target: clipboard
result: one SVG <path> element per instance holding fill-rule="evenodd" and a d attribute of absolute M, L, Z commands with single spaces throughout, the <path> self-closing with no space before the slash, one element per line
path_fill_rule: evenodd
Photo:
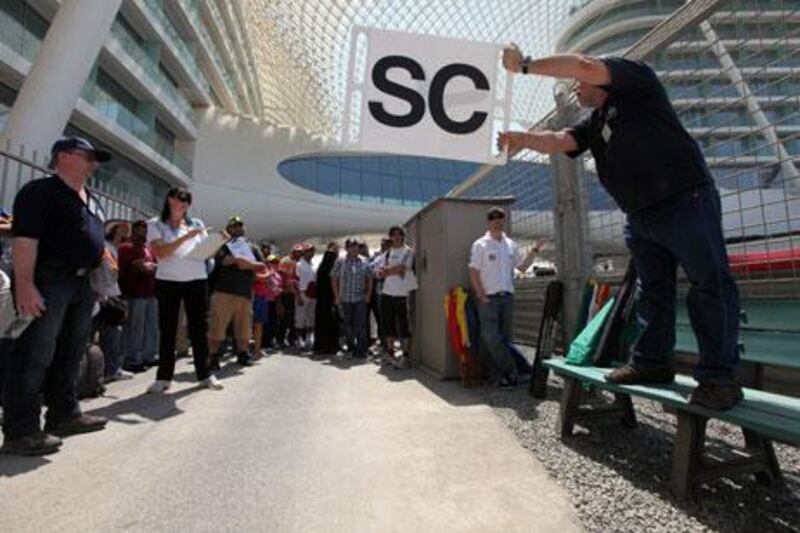
<path fill-rule="evenodd" d="M 185 253 L 183 257 L 190 260 L 204 261 L 215 255 L 220 248 L 227 242 L 228 238 L 223 232 L 217 230 L 209 232 L 192 248 Z"/>

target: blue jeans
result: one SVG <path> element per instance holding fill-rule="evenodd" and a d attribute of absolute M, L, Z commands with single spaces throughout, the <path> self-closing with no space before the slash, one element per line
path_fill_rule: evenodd
<path fill-rule="evenodd" d="M 509 293 L 488 295 L 489 302 L 485 304 L 479 302 L 478 306 L 480 322 L 481 337 L 489 352 L 492 365 L 501 376 L 515 377 L 518 373 L 518 367 L 509 349 L 513 336 L 512 332 L 513 322 L 513 295 Z"/>
<path fill-rule="evenodd" d="M 117 374 L 121 368 L 123 357 L 123 330 L 122 326 L 115 326 L 101 325 L 98 327 L 99 335 L 99 344 L 104 356 L 104 374 L 106 378 L 111 377 Z"/>
<path fill-rule="evenodd" d="M 45 302 L 46 312 L 40 317 L 34 320 L 16 341 L 8 362 L 3 393 L 4 419 L 2 428 L 7 439 L 17 439 L 39 432 L 41 408 L 39 394 L 43 390 L 48 409 L 47 418 L 49 423 L 58 424 L 81 414 L 75 388 L 79 362 L 86 352 L 92 325 L 91 314 L 94 300 L 87 277 L 68 277 L 53 282 L 39 283 L 37 287 Z"/>
<path fill-rule="evenodd" d="M 343 302 L 340 307 L 342 312 L 346 340 L 348 347 L 356 357 L 365 357 L 367 352 L 368 344 L 367 316 L 368 309 L 365 301 L 357 302 Z"/>
<path fill-rule="evenodd" d="M 158 312 L 157 301 L 155 297 L 149 298 L 128 298 L 128 319 L 123 328 L 124 340 L 125 364 L 130 365 L 136 365 L 155 362 L 158 352 Z"/>
<path fill-rule="evenodd" d="M 651 367 L 665 364 L 673 352 L 675 341 L 675 307 L 677 267 L 681 265 L 691 283 L 687 304 L 691 324 L 697 338 L 700 358 L 694 372 L 696 381 L 723 384 L 735 382 L 739 356 L 737 346 L 739 319 L 739 300 L 737 287 L 730 273 L 721 223 L 721 204 L 718 191 L 711 185 L 692 187 L 668 202 L 629 216 L 626 231 L 626 242 L 639 275 L 641 291 L 637 318 L 643 329 L 632 349 L 632 364 L 641 367 Z"/>

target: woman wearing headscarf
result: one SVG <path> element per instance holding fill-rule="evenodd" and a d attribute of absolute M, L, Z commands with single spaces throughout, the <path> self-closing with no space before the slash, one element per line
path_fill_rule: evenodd
<path fill-rule="evenodd" d="M 315 313 L 314 343 L 313 350 L 316 355 L 335 354 L 339 349 L 339 326 L 338 313 L 335 304 L 330 274 L 338 257 L 339 247 L 335 242 L 330 242 L 318 269 L 316 281 L 317 289 L 317 305 Z"/>

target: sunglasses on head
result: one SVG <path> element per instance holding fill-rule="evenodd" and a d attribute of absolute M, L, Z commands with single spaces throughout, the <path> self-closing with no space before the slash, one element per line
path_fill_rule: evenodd
<path fill-rule="evenodd" d="M 173 195 L 171 196 L 182 202 L 191 203 L 191 195 L 188 193 L 184 192 L 180 192 Z"/>

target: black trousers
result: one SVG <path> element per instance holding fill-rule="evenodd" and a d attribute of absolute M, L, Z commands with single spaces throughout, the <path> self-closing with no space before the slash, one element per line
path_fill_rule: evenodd
<path fill-rule="evenodd" d="M 382 342 L 385 337 L 383 330 L 383 325 L 380 312 L 380 294 L 376 287 L 373 288 L 369 305 L 367 309 L 367 323 L 368 335 L 369 339 L 376 338 Z M 372 335 L 370 319 L 370 313 L 374 316 L 377 327 L 376 335 Z"/>
<path fill-rule="evenodd" d="M 382 318 L 384 326 L 384 332 L 387 338 L 398 339 L 407 339 L 411 337 L 409 326 L 408 313 L 408 301 L 406 297 L 400 297 L 390 296 L 383 294 L 381 297 L 381 307 L 380 314 Z"/>
<path fill-rule="evenodd" d="M 207 322 L 208 306 L 208 292 L 207 279 L 183 282 L 156 280 L 156 292 L 158 303 L 160 340 L 159 361 L 157 379 L 169 381 L 173 379 L 175 366 L 175 343 L 180 306 L 183 301 L 187 317 L 189 337 L 192 348 L 197 379 L 202 380 L 209 377 L 208 362 Z"/>
<path fill-rule="evenodd" d="M 294 324 L 295 320 L 295 297 L 293 293 L 283 293 L 280 298 L 281 304 L 283 308 L 284 312 L 278 324 L 277 333 L 277 341 L 282 342 L 287 341 L 293 343 L 296 339 L 296 332 Z"/>
<path fill-rule="evenodd" d="M 270 348 L 274 347 L 277 328 L 278 326 L 277 319 L 277 301 L 268 301 L 266 310 L 267 314 L 267 321 L 264 326 L 262 338 L 262 347 L 266 348 Z"/>
<path fill-rule="evenodd" d="M 3 403 L 4 411 L 3 429 L 6 437 L 13 440 L 31 435 L 40 430 L 40 394 L 43 390 L 48 409 L 47 420 L 55 425 L 81 415 L 76 392 L 76 380 L 80 361 L 86 352 L 91 330 L 93 298 L 88 277 L 62 276 L 58 278 L 38 282 L 37 286 L 47 306 L 46 312 L 34 320 L 14 343 L 10 357 L 6 363 Z"/>

